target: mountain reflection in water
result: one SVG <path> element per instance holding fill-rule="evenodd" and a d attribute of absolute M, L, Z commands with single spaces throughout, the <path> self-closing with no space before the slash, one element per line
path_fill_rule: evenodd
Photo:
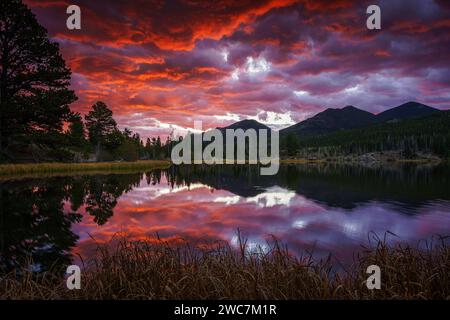
<path fill-rule="evenodd" d="M 261 176 L 256 166 L 184 166 L 144 173 L 52 177 L 2 181 L 0 202 L 0 272 L 6 272 L 30 256 L 36 270 L 47 270 L 54 263 L 69 264 L 78 254 L 85 258 L 92 256 L 97 242 L 106 242 L 119 232 L 123 232 L 133 239 L 141 239 L 158 235 L 164 239 L 209 240 L 222 239 L 236 245 L 236 230 L 240 229 L 251 245 L 264 245 L 269 235 L 275 235 L 295 253 L 311 249 L 318 258 L 331 253 L 342 261 L 350 260 L 353 253 L 361 248 L 371 231 L 383 236 L 387 230 L 394 233 L 399 237 L 389 236 L 390 241 L 402 240 L 413 243 L 436 234 L 450 235 L 450 166 L 408 165 L 372 168 L 348 165 L 309 165 L 282 165 L 277 176 Z"/>

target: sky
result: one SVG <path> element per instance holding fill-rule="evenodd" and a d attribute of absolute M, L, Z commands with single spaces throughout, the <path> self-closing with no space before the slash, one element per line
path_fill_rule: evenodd
<path fill-rule="evenodd" d="M 72 87 L 80 99 L 70 107 L 84 115 L 96 101 L 100 100 L 110 106 L 119 125 L 140 133 L 143 138 L 180 132 L 194 127 L 194 121 L 202 120 L 204 129 L 225 126 L 242 119 L 255 119 L 275 129 L 283 128 L 305 119 L 327 108 L 342 108 L 349 105 L 377 113 L 412 100 L 442 109 L 450 108 L 450 0 L 381 0 L 377 1 L 323 0 L 182 0 L 164 1 L 160 0 L 110 1 L 25 0 L 53 40 L 60 44 L 61 52 L 72 72 Z M 68 30 L 66 26 L 66 7 L 76 3 L 81 9 L 81 30 Z M 381 30 L 368 30 L 366 26 L 366 9 L 372 3 L 381 7 Z"/>

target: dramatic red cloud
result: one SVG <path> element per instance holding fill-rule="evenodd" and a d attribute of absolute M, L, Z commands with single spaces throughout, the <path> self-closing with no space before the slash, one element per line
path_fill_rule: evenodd
<path fill-rule="evenodd" d="M 369 111 L 378 112 L 410 100 L 415 100 L 440 108 L 448 108 L 450 97 L 450 9 L 447 2 L 438 0 L 379 1 L 382 15 L 382 29 L 371 31 L 366 28 L 366 9 L 371 1 L 245 0 L 203 1 L 199 0 L 107 1 L 26 0 L 42 25 L 47 28 L 52 39 L 60 44 L 63 55 L 73 72 L 72 85 L 80 100 L 71 107 L 85 114 L 96 100 L 102 100 L 112 108 L 120 125 L 141 133 L 143 137 L 168 134 L 174 130 L 192 128 L 194 120 L 202 120 L 205 127 L 223 126 L 243 118 L 257 119 L 275 128 L 280 128 L 301 120 L 328 107 L 341 107 L 351 104 Z M 82 30 L 66 29 L 66 7 L 71 4 L 79 4 L 82 14 Z"/>

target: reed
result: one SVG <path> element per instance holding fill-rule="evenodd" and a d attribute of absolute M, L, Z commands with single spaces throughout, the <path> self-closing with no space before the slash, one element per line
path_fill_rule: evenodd
<path fill-rule="evenodd" d="M 292 255 L 287 248 L 274 239 L 269 248 L 250 249 L 246 241 L 240 240 L 238 249 L 220 241 L 206 244 L 194 244 L 187 242 L 166 242 L 160 239 L 134 242 L 124 239 L 113 245 L 99 245 L 95 258 L 85 265 L 82 275 L 81 290 L 68 290 L 60 271 L 54 270 L 43 274 L 35 275 L 25 269 L 15 271 L 0 277 L 0 298 L 5 299 L 226 299 L 414 299 L 450 299 L 450 249 L 443 237 L 439 241 L 428 243 L 424 250 L 404 244 L 389 246 L 382 239 L 355 256 L 354 264 L 345 270 L 336 272 L 331 259 L 316 261 L 309 255 Z M 380 290 L 369 290 L 366 286 L 366 267 L 376 263 L 382 270 Z"/>

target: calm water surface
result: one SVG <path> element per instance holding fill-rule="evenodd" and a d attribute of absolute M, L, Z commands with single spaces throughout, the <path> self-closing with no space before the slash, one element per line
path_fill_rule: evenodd
<path fill-rule="evenodd" d="M 0 248 L 0 271 L 7 271 L 27 255 L 33 255 L 33 267 L 44 270 L 54 263 L 66 264 L 72 261 L 92 256 L 97 242 L 106 242 L 119 232 L 124 232 L 134 239 L 158 236 L 168 239 L 183 238 L 188 240 L 223 239 L 236 246 L 236 230 L 240 229 L 251 245 L 265 245 L 270 234 L 276 236 L 294 252 L 312 250 L 318 258 L 331 253 L 341 261 L 350 261 L 353 253 L 361 249 L 361 244 L 367 244 L 368 234 L 373 231 L 382 237 L 387 230 L 397 235 L 388 237 L 389 241 L 406 241 L 414 244 L 435 234 L 450 235 L 450 166 L 406 165 L 386 168 L 368 168 L 357 166 L 317 165 L 283 165 L 277 176 L 260 176 L 258 167 L 177 167 L 145 173 L 38 178 L 1 181 Z"/>

